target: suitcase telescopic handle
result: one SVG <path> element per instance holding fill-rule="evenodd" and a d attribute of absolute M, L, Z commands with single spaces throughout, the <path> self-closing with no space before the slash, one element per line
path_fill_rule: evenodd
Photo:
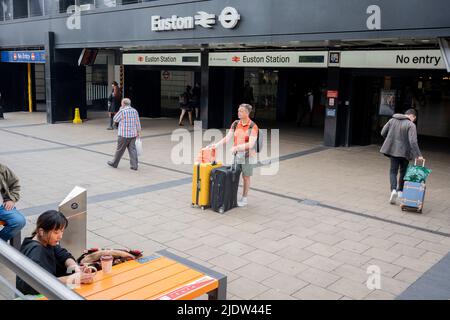
<path fill-rule="evenodd" d="M 235 171 L 237 170 L 237 153 L 234 153 L 233 156 L 233 161 L 232 170 Z"/>
<path fill-rule="evenodd" d="M 422 161 L 422 167 L 425 167 L 425 161 L 426 163 L 425 159 L 420 160 Z M 415 163 L 414 161 L 415 166 L 417 166 L 417 159 L 415 159 Z"/>

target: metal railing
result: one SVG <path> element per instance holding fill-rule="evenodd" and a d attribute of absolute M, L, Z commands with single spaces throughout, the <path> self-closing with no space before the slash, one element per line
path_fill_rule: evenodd
<path fill-rule="evenodd" d="M 99 85 L 90 83 L 86 83 L 86 97 L 88 101 L 98 100 L 107 99 L 109 94 L 108 89 L 109 91 L 109 86 L 105 85 Z"/>
<path fill-rule="evenodd" d="M 29 285 L 50 300 L 83 300 L 85 299 L 73 291 L 51 274 L 37 264 L 9 245 L 0 239 L 0 262 L 11 270 Z"/>
<path fill-rule="evenodd" d="M 10 300 L 15 298 L 15 297 L 19 298 L 23 300 L 27 300 L 27 297 L 24 295 L 12 285 L 1 275 L 0 276 L 0 290 L 0 300 Z"/>

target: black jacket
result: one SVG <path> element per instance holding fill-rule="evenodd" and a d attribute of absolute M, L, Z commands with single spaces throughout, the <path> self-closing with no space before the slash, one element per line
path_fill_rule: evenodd
<path fill-rule="evenodd" d="M 59 277 L 67 275 L 67 269 L 65 265 L 66 260 L 70 258 L 75 259 L 67 250 L 59 246 L 50 246 L 44 247 L 39 241 L 32 240 L 32 236 L 24 239 L 21 247 L 20 252 L 36 263 L 56 277 Z M 16 288 L 24 294 L 35 295 L 40 294 L 20 278 L 16 276 Z"/>
<path fill-rule="evenodd" d="M 120 89 L 117 89 L 116 92 L 113 90 L 108 98 L 109 105 L 108 108 L 108 112 L 115 113 L 117 113 L 119 110 L 121 106 L 121 94 Z"/>

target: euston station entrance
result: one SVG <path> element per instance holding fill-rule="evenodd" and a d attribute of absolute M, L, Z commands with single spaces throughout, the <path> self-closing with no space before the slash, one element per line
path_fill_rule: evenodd
<path fill-rule="evenodd" d="M 3 108 L 6 112 L 17 111 L 45 111 L 45 67 L 45 51 L 10 51 L 1 51 L 0 62 L 0 90 Z"/>
<path fill-rule="evenodd" d="M 179 115 L 179 97 L 185 90 L 188 85 L 193 88 L 196 82 L 200 81 L 199 77 L 200 65 L 200 54 L 196 53 L 127 53 L 123 55 L 123 63 L 125 67 L 124 92 L 125 96 L 130 97 L 141 116 L 150 117 L 175 117 Z"/>
<path fill-rule="evenodd" d="M 179 117 L 179 97 L 187 87 L 201 84 L 203 101 L 207 101 L 208 109 L 200 114 L 203 121 L 207 118 L 207 128 L 228 128 L 237 117 L 236 111 L 239 104 L 248 103 L 254 107 L 251 117 L 264 128 L 312 128 L 332 139 L 324 142 L 335 146 L 366 145 L 381 142 L 380 130 L 394 113 L 401 113 L 412 107 L 419 112 L 417 125 L 419 135 L 450 139 L 449 76 L 444 67 L 439 50 L 420 50 L 380 51 L 343 51 L 339 52 L 319 51 L 225 52 L 208 52 L 207 83 L 202 83 L 205 68 L 201 60 L 206 56 L 199 53 L 126 53 L 122 56 L 125 67 L 125 95 L 130 97 L 143 117 Z"/>
<path fill-rule="evenodd" d="M 402 113 L 411 108 L 415 109 L 418 114 L 416 125 L 419 136 L 437 138 L 443 141 L 450 139 L 450 76 L 441 60 L 440 50 L 424 50 L 422 51 L 380 51 L 353 53 L 346 53 L 353 56 L 355 60 L 345 62 L 344 66 L 349 66 L 353 68 L 342 70 L 348 86 L 347 100 L 349 105 L 344 105 L 345 114 L 348 134 L 345 143 L 351 145 L 368 145 L 382 142 L 381 129 L 394 113 Z M 375 56 L 384 56 L 384 64 L 376 65 L 380 68 L 375 70 L 374 65 L 367 64 L 357 67 L 358 55 Z M 410 57 L 410 61 L 417 61 L 416 66 L 398 66 L 401 61 L 396 57 L 406 57 Z"/>

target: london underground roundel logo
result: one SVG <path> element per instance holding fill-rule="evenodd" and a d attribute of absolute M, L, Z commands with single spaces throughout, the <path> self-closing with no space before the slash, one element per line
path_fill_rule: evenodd
<path fill-rule="evenodd" d="M 144 60 L 145 59 L 141 56 L 140 56 L 137 58 L 138 62 L 143 62 Z"/>
<path fill-rule="evenodd" d="M 228 29 L 232 29 L 236 27 L 241 18 L 238 12 L 235 8 L 231 7 L 227 7 L 222 10 L 222 11 L 219 17 L 219 20 L 224 28 Z"/>
<path fill-rule="evenodd" d="M 31 56 L 31 60 L 34 61 L 36 57 L 34 52 L 33 54 L 32 52 Z"/>
<path fill-rule="evenodd" d="M 166 80 L 170 80 L 170 72 L 168 71 L 163 71 L 162 76 L 163 74 L 163 79 Z"/>
<path fill-rule="evenodd" d="M 16 61 L 17 61 L 17 57 L 18 59 L 17 54 L 18 53 L 13 53 L 13 60 Z"/>

